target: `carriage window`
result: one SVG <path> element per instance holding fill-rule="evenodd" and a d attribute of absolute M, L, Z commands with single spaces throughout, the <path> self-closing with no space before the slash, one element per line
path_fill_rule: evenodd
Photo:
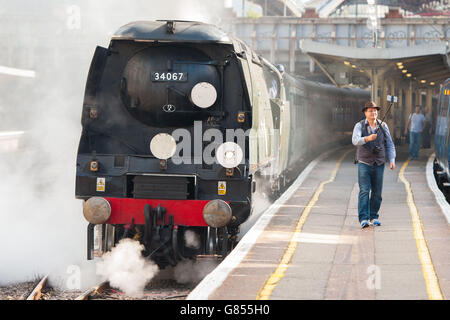
<path fill-rule="evenodd" d="M 450 103 L 450 97 L 449 95 L 445 95 L 444 97 L 443 95 L 443 102 L 441 105 L 441 116 L 443 117 L 442 120 L 444 122 L 445 130 L 448 128 L 448 122 L 450 118 L 448 115 L 449 111 Z"/>

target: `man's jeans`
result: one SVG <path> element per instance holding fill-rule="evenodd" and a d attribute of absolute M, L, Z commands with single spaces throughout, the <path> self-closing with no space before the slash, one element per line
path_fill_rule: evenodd
<path fill-rule="evenodd" d="M 380 208 L 382 200 L 382 193 L 384 169 L 384 164 L 380 165 L 375 164 L 371 166 L 363 163 L 358 163 L 358 180 L 360 191 L 359 190 L 358 207 L 358 215 L 359 221 L 377 219 L 379 218 L 378 212 Z"/>
<path fill-rule="evenodd" d="M 418 158 L 418 154 L 421 141 L 421 134 L 420 132 L 416 132 L 410 131 L 410 137 L 409 156 L 411 158 Z"/>

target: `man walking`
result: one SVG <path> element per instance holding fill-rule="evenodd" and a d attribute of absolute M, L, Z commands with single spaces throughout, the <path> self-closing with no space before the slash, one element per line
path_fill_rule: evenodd
<path fill-rule="evenodd" d="M 415 112 L 409 116 L 408 122 L 405 129 L 405 136 L 407 133 L 408 128 L 410 128 L 410 139 L 409 156 L 411 160 L 418 159 L 418 154 L 421 142 L 421 135 L 426 121 L 425 116 L 421 112 L 421 106 L 417 105 L 415 108 Z"/>
<path fill-rule="evenodd" d="M 362 110 L 366 118 L 357 123 L 354 127 L 352 138 L 352 142 L 357 148 L 356 159 L 358 163 L 358 181 L 359 185 L 358 210 L 358 217 L 362 228 L 368 227 L 370 223 L 377 227 L 381 225 L 378 212 L 380 208 L 382 200 L 382 193 L 385 158 L 387 154 L 389 161 L 391 170 L 395 170 L 395 163 L 396 151 L 387 124 L 377 120 L 379 108 L 373 101 L 367 101 Z"/>

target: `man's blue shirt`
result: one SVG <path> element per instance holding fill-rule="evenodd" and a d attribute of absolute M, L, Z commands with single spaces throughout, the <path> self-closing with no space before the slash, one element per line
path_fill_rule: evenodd
<path fill-rule="evenodd" d="M 426 120 L 425 116 L 421 113 L 417 114 L 418 113 L 414 113 L 410 115 L 409 119 L 411 122 L 410 131 L 418 133 L 422 131 L 423 127 L 423 123 L 425 119 Z"/>

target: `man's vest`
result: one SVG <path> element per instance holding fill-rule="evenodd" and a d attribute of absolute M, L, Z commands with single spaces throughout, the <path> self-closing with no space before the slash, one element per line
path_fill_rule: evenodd
<path fill-rule="evenodd" d="M 380 128 L 377 133 L 377 138 L 373 141 L 368 142 L 363 145 L 357 147 L 356 158 L 357 160 L 367 164 L 372 165 L 375 163 L 378 165 L 381 165 L 385 163 L 386 147 L 386 137 L 384 129 L 382 126 L 381 122 L 377 120 L 377 122 Z M 360 122 L 362 130 L 362 137 L 368 136 L 372 134 L 369 130 L 370 125 L 363 120 Z M 379 152 L 375 154 L 372 150 L 378 147 Z"/>

